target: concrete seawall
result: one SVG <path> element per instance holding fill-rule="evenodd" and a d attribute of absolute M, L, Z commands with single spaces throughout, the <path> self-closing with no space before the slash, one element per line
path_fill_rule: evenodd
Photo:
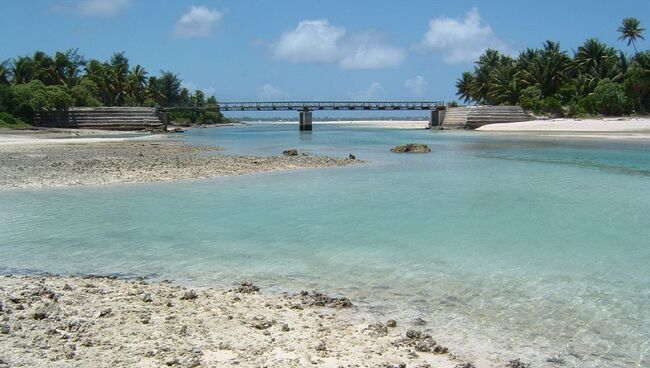
<path fill-rule="evenodd" d="M 42 112 L 37 114 L 34 122 L 36 126 L 43 127 L 90 129 L 114 130 L 129 131 L 141 131 L 162 132 L 166 131 L 167 122 L 165 114 L 158 111 L 157 109 L 148 107 L 97 107 L 95 108 L 74 108 L 64 111 Z"/>

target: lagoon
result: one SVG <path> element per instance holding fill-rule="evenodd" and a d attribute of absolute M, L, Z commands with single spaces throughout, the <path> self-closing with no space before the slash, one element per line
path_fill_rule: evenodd
<path fill-rule="evenodd" d="M 192 143 L 225 146 L 224 154 L 276 155 L 288 147 L 312 154 L 345 157 L 350 153 L 368 162 L 359 166 L 252 175 L 181 182 L 35 190 L 9 190 L 0 192 L 0 273 L 86 273 L 152 277 L 200 286 L 228 286 L 246 277 L 270 290 L 316 289 L 350 297 L 368 316 L 385 315 L 407 322 L 421 317 L 437 340 L 466 355 L 488 362 L 500 355 L 530 361 L 537 367 L 565 365 L 583 367 L 649 367 L 650 311 L 650 146 L 647 141 L 566 138 L 472 132 L 441 132 L 318 124 L 313 133 L 299 133 L 294 125 L 259 124 L 250 126 L 191 130 L 179 139 Z M 421 155 L 399 155 L 388 152 L 391 146 L 413 142 L 429 144 L 433 153 Z"/>

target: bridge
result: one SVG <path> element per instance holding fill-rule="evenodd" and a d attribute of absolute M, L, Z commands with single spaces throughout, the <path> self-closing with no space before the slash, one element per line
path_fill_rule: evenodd
<path fill-rule="evenodd" d="M 295 111 L 299 112 L 299 129 L 302 131 L 308 131 L 312 130 L 312 111 L 329 110 L 367 111 L 371 110 L 380 111 L 406 111 L 423 110 L 430 111 L 429 124 L 432 126 L 439 122 L 439 111 L 445 108 L 444 102 L 440 101 L 391 101 L 387 102 L 373 101 L 295 101 L 291 102 L 219 102 L 219 109 L 222 111 Z M 161 110 L 166 111 L 196 109 L 191 107 L 166 107 Z M 209 110 L 209 108 L 199 108 L 202 110 Z"/>

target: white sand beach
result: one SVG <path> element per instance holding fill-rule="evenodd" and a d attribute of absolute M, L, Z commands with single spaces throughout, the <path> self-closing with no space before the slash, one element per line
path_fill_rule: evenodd
<path fill-rule="evenodd" d="M 562 119 L 540 120 L 513 123 L 493 124 L 483 126 L 475 130 L 487 132 L 541 132 L 574 133 L 592 133 L 605 136 L 620 137 L 622 133 L 627 133 L 626 136 L 635 137 L 650 137 L 650 118 L 627 118 L 593 119 Z"/>

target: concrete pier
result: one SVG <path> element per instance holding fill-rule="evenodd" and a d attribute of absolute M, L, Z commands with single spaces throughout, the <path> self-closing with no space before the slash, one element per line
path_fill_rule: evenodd
<path fill-rule="evenodd" d="M 430 111 L 429 128 L 431 129 L 435 129 L 441 127 L 445 117 L 446 110 L 442 109 L 435 109 L 437 110 Z"/>
<path fill-rule="evenodd" d="M 311 131 L 312 129 L 312 112 L 307 110 L 304 110 L 299 112 L 299 130 L 302 131 Z"/>

